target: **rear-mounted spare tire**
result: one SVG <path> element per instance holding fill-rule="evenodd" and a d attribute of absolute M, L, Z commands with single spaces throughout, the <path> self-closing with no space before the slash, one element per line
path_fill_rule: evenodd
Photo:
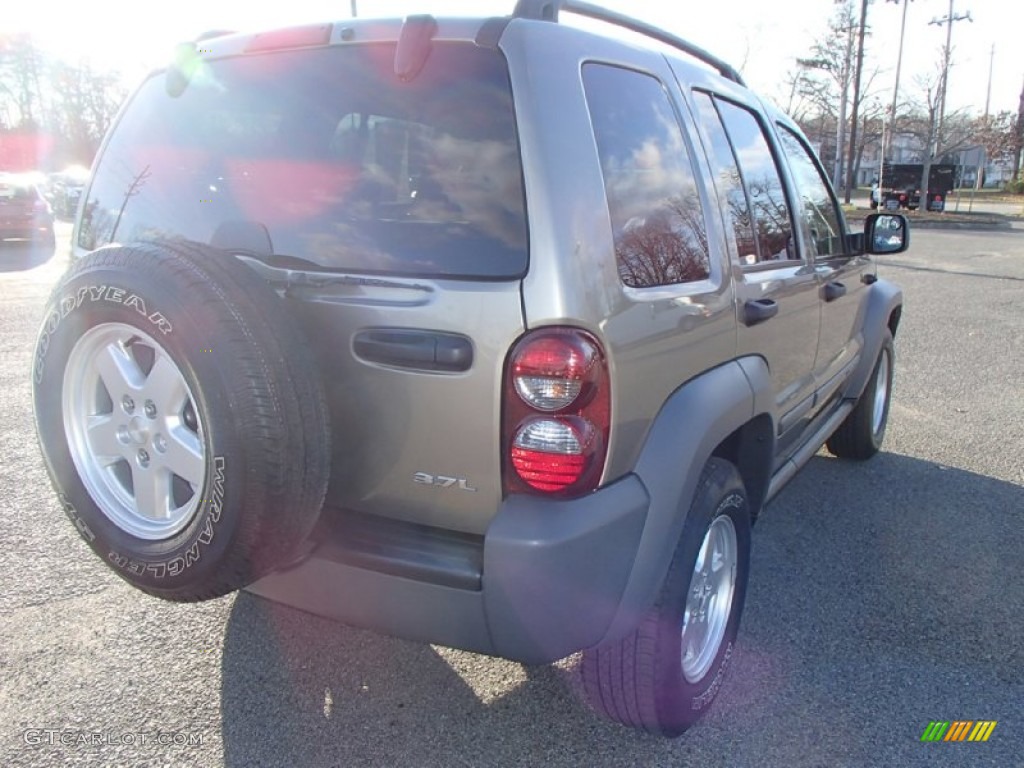
<path fill-rule="evenodd" d="M 243 587 L 296 556 L 320 512 L 329 475 L 329 420 L 317 364 L 279 296 L 249 269 L 222 250 L 177 243 L 100 249 L 73 265 L 51 295 L 37 343 L 32 372 L 36 425 L 43 456 L 64 511 L 93 550 L 124 579 L 148 593 L 170 600 L 191 601 L 213 598 Z"/>

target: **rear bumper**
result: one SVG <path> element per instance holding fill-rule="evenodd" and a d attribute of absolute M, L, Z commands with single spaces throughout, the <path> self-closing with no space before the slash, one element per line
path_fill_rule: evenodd
<path fill-rule="evenodd" d="M 560 502 L 520 495 L 506 500 L 483 537 L 449 544 L 445 556 L 435 556 L 439 548 L 433 536 L 417 534 L 388 539 L 368 540 L 366 536 L 345 536 L 344 528 L 325 520 L 312 554 L 295 566 L 264 578 L 249 588 L 254 593 L 318 615 L 404 637 L 536 664 L 553 661 L 602 641 L 616 615 L 636 557 L 649 506 L 649 496 L 639 477 L 630 475 L 581 499 Z M 478 568 L 479 579 L 466 574 Z M 413 552 L 420 541 L 424 551 Z"/>

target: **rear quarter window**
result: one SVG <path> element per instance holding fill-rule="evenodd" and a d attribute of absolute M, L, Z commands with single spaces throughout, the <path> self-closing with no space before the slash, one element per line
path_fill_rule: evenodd
<path fill-rule="evenodd" d="M 591 63 L 583 67 L 583 81 L 602 170 L 611 221 L 619 275 L 624 284 L 638 289 L 704 280 L 711 275 L 705 219 L 687 146 L 673 106 L 661 82 L 651 75 L 603 64 Z"/>

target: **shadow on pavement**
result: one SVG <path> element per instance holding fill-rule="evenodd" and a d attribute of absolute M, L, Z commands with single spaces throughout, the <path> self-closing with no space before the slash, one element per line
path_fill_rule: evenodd
<path fill-rule="evenodd" d="M 1019 620 L 1024 613 L 1024 575 L 1021 568 L 1024 487 L 893 453 L 881 455 L 864 465 L 818 456 L 767 509 L 755 531 L 751 586 L 731 677 L 707 719 L 679 740 L 667 741 L 599 721 L 573 697 L 571 663 L 538 668 L 402 641 L 339 625 L 242 593 L 237 598 L 226 632 L 222 672 L 222 716 L 226 766 L 484 765 L 930 765 L 936 758 L 919 739 L 930 719 L 993 719 L 1000 724 L 983 757 L 991 764 L 1013 764 L 1024 751 L 1024 655 Z"/>
<path fill-rule="evenodd" d="M 37 245 L 21 242 L 0 241 L 0 273 L 30 270 L 42 265 L 49 261 L 55 254 L 55 247 L 51 245 Z"/>

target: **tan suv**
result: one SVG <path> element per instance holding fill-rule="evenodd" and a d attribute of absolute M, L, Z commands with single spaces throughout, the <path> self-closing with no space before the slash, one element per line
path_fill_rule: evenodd
<path fill-rule="evenodd" d="M 342 22 L 212 38 L 180 47 L 175 64 L 149 77 L 129 101 L 101 148 L 75 227 L 76 262 L 53 293 L 39 336 L 33 371 L 37 428 L 49 471 L 68 516 L 100 558 L 134 586 L 161 598 L 192 602 L 242 588 L 322 615 L 397 635 L 537 664 L 584 651 L 580 668 L 589 701 L 611 719 L 666 735 L 679 734 L 699 717 L 718 692 L 734 648 L 748 577 L 751 523 L 767 502 L 825 442 L 839 456 L 864 459 L 879 450 L 888 415 L 901 292 L 877 276 L 869 254 L 902 252 L 909 240 L 901 215 L 871 215 L 863 233 L 850 233 L 821 166 L 793 121 L 752 94 L 727 64 L 665 32 L 582 3 L 522 0 L 509 18 Z M 653 40 L 646 48 L 558 23 L 560 12 L 574 12 L 638 31 Z"/>

